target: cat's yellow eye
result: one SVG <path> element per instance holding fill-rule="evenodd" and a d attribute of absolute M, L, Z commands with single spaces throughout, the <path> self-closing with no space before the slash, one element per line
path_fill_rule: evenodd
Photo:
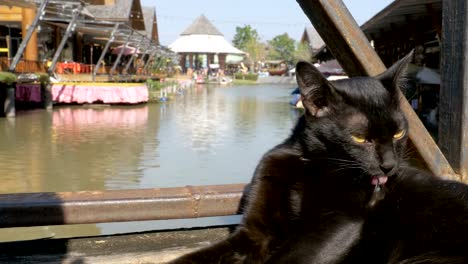
<path fill-rule="evenodd" d="M 394 134 L 393 138 L 396 139 L 400 139 L 404 137 L 406 133 L 404 130 L 402 130 L 398 131 L 396 134 Z"/>
<path fill-rule="evenodd" d="M 359 143 L 365 143 L 366 141 L 367 140 L 363 137 L 354 135 L 351 135 L 351 139 L 352 138 L 354 142 Z"/>

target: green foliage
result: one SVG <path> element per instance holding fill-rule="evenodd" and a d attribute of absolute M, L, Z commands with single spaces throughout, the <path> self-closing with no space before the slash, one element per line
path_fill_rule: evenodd
<path fill-rule="evenodd" d="M 164 85 L 163 83 L 158 80 L 154 80 L 148 79 L 147 81 L 147 85 L 149 89 L 150 90 L 154 91 L 158 91 L 162 89 Z"/>
<path fill-rule="evenodd" d="M 311 62 L 312 60 L 312 53 L 311 49 L 306 42 L 299 42 L 297 46 L 297 48 L 294 53 L 294 64 L 295 64 L 299 61 L 307 61 Z"/>
<path fill-rule="evenodd" d="M 49 80 L 49 76 L 48 74 L 40 73 L 34 73 L 38 76 L 38 80 L 41 84 L 45 84 L 49 83 L 50 79 Z"/>
<path fill-rule="evenodd" d="M 154 57 L 150 63 L 150 68 L 152 73 L 159 74 L 166 74 L 170 76 L 174 73 L 175 69 L 174 67 L 178 64 L 178 60 L 174 53 L 170 52 L 165 52 L 161 54 L 158 54 L 160 55 Z"/>
<path fill-rule="evenodd" d="M 250 73 L 245 74 L 243 73 L 235 73 L 234 76 L 235 79 L 238 80 L 236 79 L 242 80 L 257 81 L 258 77 L 258 74 Z"/>
<path fill-rule="evenodd" d="M 153 59 L 151 67 L 153 73 L 162 73 L 168 65 L 168 60 L 166 57 L 162 56 L 158 56 Z"/>
<path fill-rule="evenodd" d="M 252 80 L 247 80 L 237 79 L 233 79 L 233 84 L 236 85 L 254 85 L 259 84 L 256 81 Z"/>
<path fill-rule="evenodd" d="M 164 88 L 171 87 L 178 84 L 177 83 L 177 82 L 170 80 L 163 81 L 157 80 L 148 79 L 147 82 L 148 89 L 154 91 L 158 91 Z"/>
<path fill-rule="evenodd" d="M 12 73 L 8 72 L 0 72 L 0 83 L 5 83 L 3 84 L 12 85 L 15 81 L 16 83 L 16 75 Z"/>
<path fill-rule="evenodd" d="M 286 33 L 277 36 L 268 42 L 270 48 L 267 57 L 272 60 L 284 60 L 289 64 L 293 64 L 294 62 L 295 44 L 295 40 L 289 37 L 290 36 Z"/>
<path fill-rule="evenodd" d="M 171 80 L 167 80 L 167 79 L 164 81 L 148 79 L 146 83 L 148 88 L 149 96 L 149 102 L 159 102 L 159 99 L 161 95 L 161 90 L 167 92 L 168 99 L 174 96 L 174 94 L 170 94 L 175 91 L 172 89 L 175 85 L 177 88 L 181 88 L 180 87 L 177 82 L 178 81 Z"/>
<path fill-rule="evenodd" d="M 248 59 L 250 60 L 250 64 L 254 66 L 260 61 L 264 60 L 266 56 L 266 49 L 265 44 L 262 43 L 254 39 L 252 39 L 246 43 L 246 47 L 244 51 L 248 52 Z M 251 70 L 253 70 L 253 67 L 251 67 Z"/>
<path fill-rule="evenodd" d="M 236 27 L 236 33 L 234 36 L 233 41 L 232 41 L 234 46 L 241 50 L 246 51 L 247 51 L 247 49 L 248 43 L 253 41 L 255 42 L 259 42 L 260 38 L 259 37 L 258 32 L 249 25 L 245 25 L 244 27 Z"/>

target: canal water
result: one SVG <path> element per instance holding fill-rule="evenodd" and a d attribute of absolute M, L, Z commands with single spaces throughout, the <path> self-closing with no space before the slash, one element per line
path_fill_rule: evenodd
<path fill-rule="evenodd" d="M 195 86 L 187 89 L 171 101 L 134 106 L 107 106 L 103 105 L 73 106 L 56 106 L 51 113 L 41 109 L 30 111 L 18 112 L 16 119 L 0 119 L 0 193 L 47 192 L 146 188 L 239 183 L 247 183 L 263 153 L 286 138 L 300 113 L 288 104 L 293 85 L 218 86 Z M 195 225 L 192 220 L 175 221 L 151 221 L 147 222 L 10 229 L 0 230 L 0 240 L 9 240 L 12 233 L 17 240 L 19 232 L 24 234 L 24 239 L 43 237 L 60 237 L 117 233 Z M 205 224 L 229 223 L 239 219 L 231 217 L 220 220 L 207 219 Z"/>

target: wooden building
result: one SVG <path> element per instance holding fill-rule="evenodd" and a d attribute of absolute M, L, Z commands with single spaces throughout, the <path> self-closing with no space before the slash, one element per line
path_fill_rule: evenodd
<path fill-rule="evenodd" d="M 116 23 L 127 27 L 151 40 L 153 45 L 159 45 L 159 40 L 155 7 L 141 7 L 140 0 L 84 0 L 85 5 L 80 12 L 77 28 L 68 39 L 60 55 L 59 61 L 69 61 L 87 64 L 96 64 L 109 37 L 103 37 L 102 33 L 108 33 L 98 28 L 93 29 L 83 24 L 90 21 Z M 2 0 L 0 4 L 0 56 L 1 70 L 6 70 L 10 60 L 14 57 L 26 32 L 28 27 L 34 20 L 38 6 L 32 1 L 18 1 Z M 46 13 L 55 13 L 55 20 L 46 19 L 40 20 L 38 25 L 28 42 L 21 61 L 35 62 L 39 65 L 44 65 L 46 61 L 51 60 L 60 43 L 73 10 L 65 10 L 69 2 L 78 4 L 82 1 L 75 1 L 63 1 L 63 14 L 53 9 L 61 3 L 54 3 Z M 32 71 L 44 71 L 44 67 L 30 70 Z M 115 42 L 112 46 L 120 45 L 123 43 Z"/>
<path fill-rule="evenodd" d="M 424 65 L 431 68 L 439 69 L 440 59 L 440 43 L 442 24 L 442 0 L 399 0 L 394 2 L 382 10 L 361 26 L 364 33 L 371 42 L 384 63 L 388 66 L 392 64 L 411 50 L 415 48 L 417 64 Z"/>
<path fill-rule="evenodd" d="M 4 5 L 0 0 L 0 70 L 8 67 L 8 62 L 15 54 L 22 40 L 22 36 L 25 35 L 29 24 L 31 24 L 36 15 L 36 7 L 34 4 L 20 1 L 6 1 Z M 23 59 L 29 61 L 38 61 L 39 57 L 39 50 L 42 48 L 38 41 L 38 36 L 37 31 L 32 34 L 29 42 L 24 51 Z M 40 65 L 36 64 L 34 68 L 36 70 L 41 70 Z"/>
<path fill-rule="evenodd" d="M 361 29 L 386 66 L 391 65 L 406 54 L 411 50 L 416 48 L 418 63 L 425 66 L 438 69 L 440 60 L 440 40 L 442 24 L 442 0 L 396 0 L 375 15 L 361 26 Z M 317 59 L 322 61 L 332 59 L 333 55 L 329 51 L 326 46 L 322 46 L 314 55 Z"/>

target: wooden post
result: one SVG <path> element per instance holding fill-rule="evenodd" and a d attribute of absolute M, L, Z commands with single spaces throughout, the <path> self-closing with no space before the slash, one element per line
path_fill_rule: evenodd
<path fill-rule="evenodd" d="M 226 61 L 226 55 L 228 54 L 220 54 L 218 55 L 219 61 L 219 69 L 224 72 L 225 71 Z"/>
<path fill-rule="evenodd" d="M 43 93 L 44 107 L 47 111 L 51 111 L 53 108 L 52 88 L 52 83 L 46 83 L 43 88 Z"/>
<path fill-rule="evenodd" d="M 208 56 L 208 64 L 213 64 L 214 62 L 214 54 L 212 53 L 210 53 L 206 56 Z"/>
<path fill-rule="evenodd" d="M 24 60 L 36 61 L 38 60 L 38 56 L 37 35 L 37 31 L 34 31 L 31 36 L 28 43 L 27 43 L 24 55 Z M 23 20 L 22 21 L 22 36 L 26 36 L 29 27 L 32 26 L 34 20 L 36 15 L 36 10 L 31 8 L 23 8 L 22 11 Z"/>
<path fill-rule="evenodd" d="M 179 53 L 179 64 L 182 69 L 182 73 L 186 72 L 186 70 L 187 70 L 185 66 L 186 64 L 186 55 L 185 53 L 181 53 L 180 55 Z"/>
<path fill-rule="evenodd" d="M 194 64 L 194 54 L 190 53 L 189 56 L 189 69 L 190 67 L 193 71 L 195 69 Z"/>
<path fill-rule="evenodd" d="M 468 107 L 467 103 L 468 89 L 468 49 L 467 45 L 468 35 L 468 4 L 466 0 L 443 0 L 442 21 L 442 28 L 441 79 L 441 83 L 439 110 L 439 145 L 456 172 L 458 172 L 466 181 L 468 166 Z"/>
<path fill-rule="evenodd" d="M 365 75 L 372 76 L 379 74 L 385 70 L 384 65 L 347 9 L 342 0 L 296 0 L 313 24 L 331 52 L 340 63 L 349 76 Z M 459 176 L 455 175 L 450 165 L 408 102 L 400 92 L 400 105 L 409 123 L 409 138 L 428 167 L 434 174 L 445 177 L 460 180 Z M 467 0 L 455 0 L 459 3 Z M 454 0 L 443 0 L 447 2 Z"/>
<path fill-rule="evenodd" d="M 35 33 L 36 29 L 36 25 L 37 26 L 41 16 L 37 14 L 43 14 L 41 13 L 44 12 L 45 8 L 48 3 L 49 0 L 42 0 L 41 4 L 40 5 L 37 10 L 37 13 L 34 17 L 28 27 L 23 25 L 23 28 L 27 28 L 26 34 L 25 35 L 23 31 L 22 41 L 18 48 L 14 57 L 9 67 L 9 72 L 14 72 L 19 61 L 23 55 L 25 49 L 29 42 L 31 38 Z M 35 48 L 37 49 L 37 39 L 36 42 Z M 36 12 L 35 9 L 34 12 Z"/>
<path fill-rule="evenodd" d="M 7 86 L 7 88 L 6 97 L 4 103 L 4 108 L 5 116 L 9 118 L 15 117 L 15 112 L 16 114 L 15 107 L 15 89 L 14 84 Z"/>

